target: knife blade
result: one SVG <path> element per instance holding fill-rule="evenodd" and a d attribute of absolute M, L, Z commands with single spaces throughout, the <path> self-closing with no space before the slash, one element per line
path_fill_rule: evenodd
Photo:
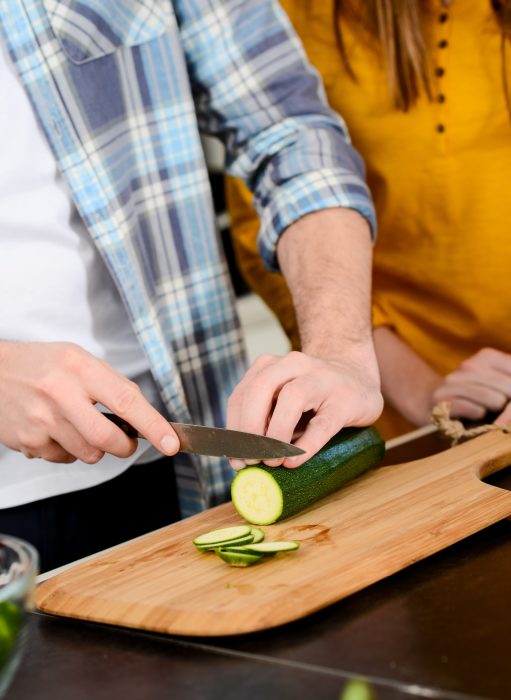
<path fill-rule="evenodd" d="M 197 425 L 169 422 L 170 426 L 175 430 L 180 442 L 180 447 L 179 451 L 210 456 L 244 459 L 256 459 L 260 460 L 296 456 L 303 454 L 303 450 L 289 443 L 272 438 L 242 431 L 232 430 Z M 114 414 L 103 412 L 103 415 L 114 423 L 126 433 L 129 437 L 146 439 L 133 426 L 120 417 Z"/>

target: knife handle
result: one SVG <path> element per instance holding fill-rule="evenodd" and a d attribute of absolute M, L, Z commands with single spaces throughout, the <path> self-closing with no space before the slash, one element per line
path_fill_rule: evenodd
<path fill-rule="evenodd" d="M 108 419 L 112 422 L 124 432 L 128 437 L 133 438 L 137 438 L 142 437 L 138 431 L 129 423 L 120 417 L 112 413 L 102 412 L 102 415 Z"/>

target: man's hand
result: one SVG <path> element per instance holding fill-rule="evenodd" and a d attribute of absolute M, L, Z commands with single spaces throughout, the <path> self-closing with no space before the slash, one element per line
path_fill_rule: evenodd
<path fill-rule="evenodd" d="M 373 382 L 361 366 L 351 363 L 344 364 L 340 361 L 328 361 L 308 356 L 300 352 L 292 352 L 283 357 L 269 355 L 258 357 L 232 395 L 228 403 L 228 424 L 230 428 L 248 431 L 291 442 L 304 415 L 308 414 L 312 416 L 302 428 L 303 432 L 293 443 L 307 453 L 296 458 L 265 460 L 269 466 L 297 467 L 319 450 L 334 435 L 345 425 L 367 425 L 373 423 L 381 412 L 382 404 L 378 383 Z M 230 460 L 235 470 L 246 465 L 242 460 Z"/>
<path fill-rule="evenodd" d="M 124 458 L 134 453 L 137 444 L 97 410 L 94 405 L 97 401 L 129 422 L 159 450 L 170 455 L 178 451 L 179 440 L 166 420 L 145 400 L 137 385 L 125 378 L 105 363 L 76 345 L 69 343 L 32 343 L 0 342 L 0 442 L 10 448 L 21 452 L 28 457 L 40 457 L 52 462 L 69 463 L 78 459 L 91 464 L 98 462 L 106 452 Z"/>
<path fill-rule="evenodd" d="M 487 411 L 496 412 L 501 412 L 496 422 L 501 425 L 511 424 L 511 355 L 492 348 L 483 348 L 475 354 L 461 363 L 457 369 L 449 374 L 433 393 L 434 403 L 449 402 L 451 415 L 456 417 L 477 420 L 484 418 Z"/>
<path fill-rule="evenodd" d="M 288 228 L 280 238 L 277 250 L 279 262 L 293 298 L 300 334 L 303 352 L 292 352 L 283 357 L 263 356 L 254 363 L 229 400 L 227 427 L 266 435 L 289 442 L 297 430 L 304 430 L 295 444 L 305 450 L 305 454 L 293 459 L 266 461 L 271 466 L 297 467 L 308 459 L 344 426 L 369 425 L 380 416 L 383 405 L 379 382 L 379 374 L 372 342 L 370 318 L 371 242 L 367 222 L 356 212 L 344 209 L 329 209 L 305 216 Z M 241 468 L 245 462 L 237 460 L 231 462 L 234 468 Z"/>

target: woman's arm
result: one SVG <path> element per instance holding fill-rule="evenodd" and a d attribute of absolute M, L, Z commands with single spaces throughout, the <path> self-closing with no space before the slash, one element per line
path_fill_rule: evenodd
<path fill-rule="evenodd" d="M 496 422 L 503 425 L 511 424 L 511 355 L 492 348 L 484 348 L 465 360 L 452 372 L 445 377 L 440 376 L 388 327 L 382 326 L 374 330 L 374 342 L 380 370 L 384 400 L 391 405 L 414 425 L 428 424 L 433 407 L 443 402 L 450 403 L 450 412 L 453 417 L 471 420 L 482 420 L 487 412 L 501 412 Z"/>
<path fill-rule="evenodd" d="M 435 404 L 434 391 L 442 381 L 442 377 L 438 374 L 423 360 L 394 332 L 389 327 L 381 326 L 375 329 L 373 333 L 376 353 L 380 369 L 383 395 L 385 401 L 399 412 L 403 417 L 416 426 L 424 425 L 429 422 L 432 408 Z"/>

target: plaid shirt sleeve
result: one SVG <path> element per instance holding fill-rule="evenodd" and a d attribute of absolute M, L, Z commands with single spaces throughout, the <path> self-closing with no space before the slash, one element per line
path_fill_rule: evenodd
<path fill-rule="evenodd" d="M 355 209 L 368 219 L 373 235 L 376 229 L 373 205 L 364 177 L 364 167 L 360 157 L 351 145 L 345 124 L 327 105 L 319 75 L 308 62 L 301 44 L 284 12 L 275 0 L 176 0 L 174 4 L 180 27 L 197 106 L 200 129 L 221 137 L 227 149 L 227 172 L 245 181 L 254 194 L 254 199 L 261 221 L 259 244 L 262 256 L 270 269 L 277 269 L 275 250 L 279 235 L 292 223 L 304 215 L 321 209 L 340 206 Z"/>

